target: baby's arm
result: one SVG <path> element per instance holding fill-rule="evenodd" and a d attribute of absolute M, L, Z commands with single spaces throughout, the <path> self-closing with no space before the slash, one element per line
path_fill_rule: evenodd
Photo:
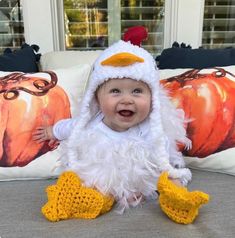
<path fill-rule="evenodd" d="M 33 135 L 33 140 L 38 142 L 39 143 L 49 140 L 49 144 L 59 140 L 59 141 L 67 139 L 70 135 L 71 134 L 77 120 L 75 119 L 65 119 L 57 122 L 55 125 L 51 126 L 45 126 L 37 127 L 35 131 L 33 132 L 32 137 Z"/>
<path fill-rule="evenodd" d="M 57 122 L 53 127 L 53 134 L 57 139 L 61 141 L 62 140 L 68 139 L 72 132 L 78 120 L 77 118 L 71 118 L 67 119 L 64 119 Z"/>

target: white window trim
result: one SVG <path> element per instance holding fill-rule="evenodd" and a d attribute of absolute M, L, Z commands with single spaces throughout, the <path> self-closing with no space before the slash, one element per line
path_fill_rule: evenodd
<path fill-rule="evenodd" d="M 192 48 L 198 48 L 202 43 L 203 18 L 204 12 L 204 0 L 165 0 L 165 21 L 164 30 L 165 28 L 164 48 L 170 47 L 175 40 L 179 43 L 183 42 L 192 46 Z"/>
<path fill-rule="evenodd" d="M 117 38 L 118 39 L 121 39 L 121 15 L 120 11 L 117 11 L 117 9 L 121 9 L 121 6 L 120 1 L 114 0 L 107 0 L 108 2 L 108 15 L 109 13 L 108 20 L 108 37 L 109 45 L 115 42 Z M 112 30 L 112 31 L 110 30 L 111 28 Z"/>
<path fill-rule="evenodd" d="M 56 0 L 22 0 L 23 12 L 24 25 L 25 37 L 26 43 L 31 44 L 35 44 L 39 45 L 41 54 L 42 53 L 53 51 L 60 50 L 59 27 L 58 28 L 59 21 L 56 15 L 58 12 L 57 4 L 58 4 Z"/>
<path fill-rule="evenodd" d="M 64 13 L 63 0 L 49 0 L 53 3 L 50 3 L 53 5 L 52 10 L 52 16 L 53 14 L 52 22 L 53 28 L 52 30 L 54 34 L 54 38 L 53 41 L 54 43 L 54 47 L 57 51 L 66 49 L 65 44 L 65 38 L 64 19 Z"/>
<path fill-rule="evenodd" d="M 40 48 L 41 53 L 52 51 L 64 50 L 64 27 L 58 27 L 63 25 L 63 0 L 22 0 L 26 44 L 38 44 Z M 204 0 L 166 0 L 165 11 L 165 29 L 164 48 L 170 47 L 175 40 L 180 43 L 183 42 L 189 44 L 194 48 L 200 47 L 202 40 L 203 14 L 204 12 Z M 109 40 L 112 41 L 112 36 Z M 112 22 L 108 23 L 112 25 Z"/>

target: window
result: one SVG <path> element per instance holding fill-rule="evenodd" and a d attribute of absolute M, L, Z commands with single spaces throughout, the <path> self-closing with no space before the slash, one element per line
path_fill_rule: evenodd
<path fill-rule="evenodd" d="M 14 48 L 19 48 L 24 41 L 24 29 L 23 25 L 22 12 L 21 1 L 7 0 L 1 0 L 0 3 L 0 51 L 2 52 L 5 48 L 9 47 Z"/>
<path fill-rule="evenodd" d="M 149 32 L 149 39 L 143 43 L 144 48 L 150 51 L 156 56 L 160 53 L 161 49 L 170 47 L 174 41 L 183 42 L 196 48 L 202 45 L 202 39 L 205 47 L 211 46 L 212 32 L 209 28 L 211 19 L 206 16 L 207 0 L 39 0 L 22 0 L 24 12 L 24 31 L 27 44 L 36 44 L 40 46 L 40 52 L 43 53 L 55 50 L 72 50 L 103 49 L 121 37 L 126 28 L 135 25 L 143 25 L 147 27 Z M 204 11 L 205 8 L 205 16 L 204 31 L 202 31 Z M 233 0 L 230 5 L 233 11 L 234 7 L 231 5 L 235 0 Z M 232 15 L 229 20 L 232 25 Z M 228 31 L 228 35 L 234 33 Z M 226 32 L 222 33 L 227 37 Z M 206 7 L 203 6 L 206 1 Z M 215 1 L 217 5 L 219 1 Z M 219 2 L 226 2 L 221 0 Z"/>
<path fill-rule="evenodd" d="M 203 27 L 202 46 L 205 48 L 222 48 L 231 46 L 235 45 L 235 0 L 205 0 L 204 13 Z"/>
<path fill-rule="evenodd" d="M 148 30 L 148 40 L 143 42 L 143 47 L 150 52 L 154 54 L 160 52 L 163 48 L 163 44 L 164 38 L 163 34 L 164 26 L 164 1 L 160 0 L 150 1 L 152 0 L 140 0 L 134 1 L 123 0 L 121 3 L 121 29 L 122 33 L 128 28 L 132 26 L 140 25 L 145 26 Z"/>
<path fill-rule="evenodd" d="M 108 43 L 107 42 L 108 37 L 107 14 L 107 1 L 90 1 L 88 0 L 82 1 L 64 0 L 65 26 L 65 37 L 66 49 L 75 49 L 100 48 L 107 47 Z"/>
<path fill-rule="evenodd" d="M 156 53 L 161 51 L 163 47 L 163 43 L 164 39 L 163 35 L 164 25 L 164 0 L 84 0 L 82 1 L 78 0 L 64 0 L 64 6 L 65 38 L 66 50 L 79 49 L 77 50 L 86 49 L 102 49 L 106 47 L 116 40 L 120 39 L 124 31 L 131 26 L 140 25 L 145 26 L 148 30 L 148 40 L 144 42 L 143 47 L 153 53 Z"/>

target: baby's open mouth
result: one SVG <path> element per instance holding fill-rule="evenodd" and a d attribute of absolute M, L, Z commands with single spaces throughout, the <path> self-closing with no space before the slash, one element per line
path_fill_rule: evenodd
<path fill-rule="evenodd" d="M 121 110 L 118 112 L 121 116 L 126 117 L 130 117 L 134 115 L 134 112 L 130 110 Z"/>

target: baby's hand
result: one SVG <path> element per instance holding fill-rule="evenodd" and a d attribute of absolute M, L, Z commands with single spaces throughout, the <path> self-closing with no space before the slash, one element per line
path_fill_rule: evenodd
<path fill-rule="evenodd" d="M 57 148 L 60 143 L 55 137 L 53 134 L 53 127 L 51 126 L 40 126 L 42 127 L 37 127 L 35 131 L 32 134 L 32 139 L 38 143 L 42 143 L 43 142 L 48 141 L 48 144 L 51 149 L 49 150 L 53 150 Z"/>
<path fill-rule="evenodd" d="M 53 134 L 53 127 L 51 126 L 40 126 L 42 127 L 37 127 L 35 131 L 32 134 L 32 139 L 35 141 L 39 143 L 41 143 L 45 141 L 49 140 L 49 144 L 55 141 L 56 139 L 54 135 Z"/>

